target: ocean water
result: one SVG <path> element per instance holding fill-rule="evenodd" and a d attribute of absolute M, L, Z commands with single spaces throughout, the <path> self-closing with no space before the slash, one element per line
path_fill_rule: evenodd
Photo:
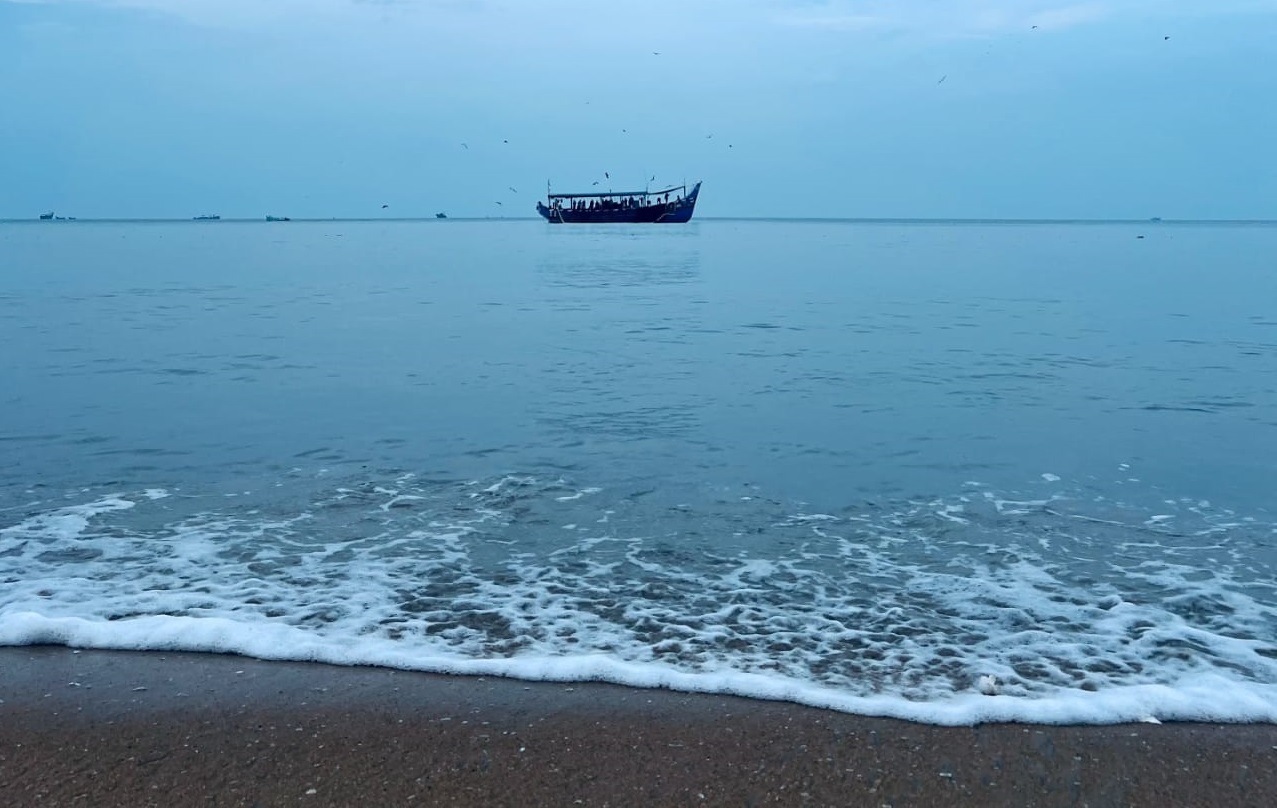
<path fill-rule="evenodd" d="M 720 692 L 942 724 L 1006 721 L 1081 723 L 1166 720 L 1277 721 L 1277 264 L 1277 227 L 1239 224 L 1028 224 L 699 221 L 682 227 L 552 227 L 540 222 L 0 223 L 0 644 L 231 652 L 266 658 Z"/>

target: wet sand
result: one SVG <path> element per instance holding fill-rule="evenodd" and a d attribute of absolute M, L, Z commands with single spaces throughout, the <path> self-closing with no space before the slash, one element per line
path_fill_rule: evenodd
<path fill-rule="evenodd" d="M 0 649 L 0 806 L 221 806 L 446 805 L 475 806 L 829 805 L 846 806 L 1277 806 L 1277 726 L 1190 724 L 1053 727 L 1010 724 L 949 728 L 835 713 L 782 703 L 587 684 L 570 685 L 252 660 L 233 656 L 85 651 L 41 647 Z"/>

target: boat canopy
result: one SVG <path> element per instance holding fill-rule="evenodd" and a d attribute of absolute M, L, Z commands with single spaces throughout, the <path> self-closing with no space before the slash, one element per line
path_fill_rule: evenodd
<path fill-rule="evenodd" d="M 549 200 L 561 199 L 608 198 L 615 197 L 641 197 L 658 196 L 679 191 L 685 191 L 686 185 L 681 185 L 658 191 L 629 191 L 597 193 L 548 194 Z"/>

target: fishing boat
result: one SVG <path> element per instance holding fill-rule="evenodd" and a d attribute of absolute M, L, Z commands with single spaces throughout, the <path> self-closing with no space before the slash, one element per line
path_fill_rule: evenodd
<path fill-rule="evenodd" d="M 435 214 L 435 218 L 438 219 L 446 219 L 447 217 L 446 213 L 442 212 L 439 212 Z"/>
<path fill-rule="evenodd" d="M 265 217 L 267 222 L 288 222 L 292 220 L 288 217 L 284 216 L 284 217 L 269 215 Z"/>
<path fill-rule="evenodd" d="M 193 221 L 217 221 L 221 219 L 220 215 L 211 214 L 209 215 L 201 215 L 193 217 Z"/>
<path fill-rule="evenodd" d="M 684 184 L 657 191 L 643 191 L 591 193 L 548 194 L 545 203 L 537 202 L 538 213 L 551 223 L 687 223 L 692 217 L 701 184 L 697 182 L 689 192 Z"/>
<path fill-rule="evenodd" d="M 39 219 L 43 221 L 48 221 L 54 219 L 54 212 L 50 211 L 39 215 Z"/>

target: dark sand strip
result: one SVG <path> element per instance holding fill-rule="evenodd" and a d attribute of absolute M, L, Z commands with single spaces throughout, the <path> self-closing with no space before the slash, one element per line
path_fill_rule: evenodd
<path fill-rule="evenodd" d="M 599 685 L 566 685 L 254 660 L 216 655 L 73 651 L 63 648 L 6 648 L 0 659 L 0 806 L 330 806 L 334 805 L 615 806 L 684 805 L 1265 806 L 1277 805 L 1277 725 L 1126 725 L 1107 727 L 1050 727 L 1011 725 L 948 728 L 853 716 L 786 704 Z"/>

